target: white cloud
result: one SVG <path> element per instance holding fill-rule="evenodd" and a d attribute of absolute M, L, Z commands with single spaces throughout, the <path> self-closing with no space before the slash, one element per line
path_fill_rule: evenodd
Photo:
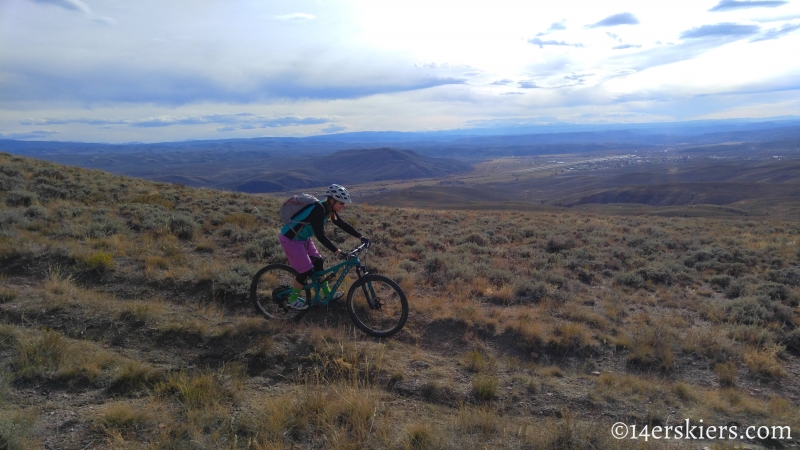
<path fill-rule="evenodd" d="M 303 13 L 293 13 L 289 14 L 284 14 L 275 16 L 276 19 L 283 21 L 296 21 L 313 20 L 316 18 L 314 15 Z"/>
<path fill-rule="evenodd" d="M 797 95 L 787 80 L 798 73 L 800 61 L 791 57 L 800 46 L 800 2 L 790 1 L 772 8 L 739 7 L 744 0 L 674 0 L 668 5 L 622 0 L 562 0 L 543 9 L 537 2 L 464 0 L 457 3 L 450 0 L 378 0 L 233 2 L 206 0 L 188 6 L 176 0 L 99 1 L 95 0 L 0 0 L 0 132 L 7 136 L 37 136 L 72 140 L 141 141 L 309 134 L 347 130 L 419 130 L 462 127 L 479 120 L 537 117 L 582 121 L 597 117 L 683 117 L 694 114 L 691 103 L 696 101 L 698 115 L 713 114 L 714 96 L 736 99 L 735 91 L 782 89 L 786 98 Z M 116 27 L 85 26 L 88 21 L 101 22 L 105 16 L 117 19 Z M 748 107 L 726 104 L 724 111 L 746 111 Z M 755 113 L 763 115 L 767 108 L 762 101 Z M 722 3 L 732 7 L 709 11 Z M 657 108 L 652 115 L 641 108 Z"/>

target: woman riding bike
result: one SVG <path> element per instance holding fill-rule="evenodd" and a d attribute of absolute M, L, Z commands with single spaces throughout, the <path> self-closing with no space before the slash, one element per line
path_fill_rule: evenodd
<path fill-rule="evenodd" d="M 345 205 L 352 202 L 348 191 L 343 187 L 337 184 L 331 184 L 325 193 L 327 197 L 325 201 L 311 204 L 293 216 L 292 224 L 284 225 L 280 231 L 279 239 L 290 265 L 298 273 L 293 284 L 292 292 L 288 300 L 288 306 L 301 311 L 309 307 L 299 295 L 308 277 L 315 271 L 320 271 L 324 269 L 324 260 L 318 251 L 311 237 L 316 236 L 320 243 L 339 257 L 342 253 L 328 238 L 325 234 L 324 227 L 329 220 L 342 230 L 364 242 L 369 240 L 338 216 L 344 210 Z M 329 283 L 325 282 L 321 286 L 323 295 L 328 295 L 330 291 Z M 336 292 L 334 299 L 342 297 L 342 293 Z"/>

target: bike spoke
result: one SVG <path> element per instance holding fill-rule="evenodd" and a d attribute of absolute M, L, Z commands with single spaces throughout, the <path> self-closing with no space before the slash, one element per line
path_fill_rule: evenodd
<path fill-rule="evenodd" d="M 251 299 L 257 311 L 269 319 L 287 320 L 297 317 L 299 312 L 287 306 L 286 300 L 289 298 L 295 278 L 296 272 L 288 266 L 276 264 L 264 268 L 256 274 L 251 285 Z M 308 292 L 303 292 L 300 296 L 308 296 Z"/>
<path fill-rule="evenodd" d="M 368 275 L 353 285 L 348 296 L 348 306 L 351 317 L 359 328 L 371 335 L 384 337 L 393 335 L 404 326 L 408 313 L 408 305 L 405 296 L 400 288 L 392 281 L 387 278 L 376 275 Z"/>

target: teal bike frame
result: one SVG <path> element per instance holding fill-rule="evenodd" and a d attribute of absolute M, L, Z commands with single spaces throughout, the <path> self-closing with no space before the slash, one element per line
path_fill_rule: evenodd
<path fill-rule="evenodd" d="M 358 280 L 368 274 L 365 266 L 361 264 L 360 258 L 356 255 L 366 246 L 363 245 L 349 253 L 348 259 L 322 271 L 313 272 L 311 276 L 312 282 L 308 283 L 303 286 L 303 290 L 307 292 L 313 289 L 314 293 L 313 299 L 310 301 L 309 306 L 313 304 L 328 305 L 351 269 L 355 269 Z M 330 293 L 322 299 L 321 286 L 324 282 L 329 281 L 336 277 L 341 269 L 341 273 L 335 283 L 330 288 Z M 374 292 L 371 292 L 366 296 L 370 307 L 373 307 Z M 370 292 L 372 289 L 371 284 L 368 282 Z M 364 287 L 366 293 L 366 287 Z"/>

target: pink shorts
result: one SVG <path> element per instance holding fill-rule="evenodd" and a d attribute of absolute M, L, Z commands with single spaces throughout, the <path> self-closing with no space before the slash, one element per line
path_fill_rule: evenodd
<path fill-rule="evenodd" d="M 321 257 L 313 242 L 310 238 L 304 241 L 299 241 L 291 240 L 281 233 L 279 240 L 289 262 L 289 265 L 299 273 L 303 273 L 313 269 L 313 264 L 310 257 Z"/>

